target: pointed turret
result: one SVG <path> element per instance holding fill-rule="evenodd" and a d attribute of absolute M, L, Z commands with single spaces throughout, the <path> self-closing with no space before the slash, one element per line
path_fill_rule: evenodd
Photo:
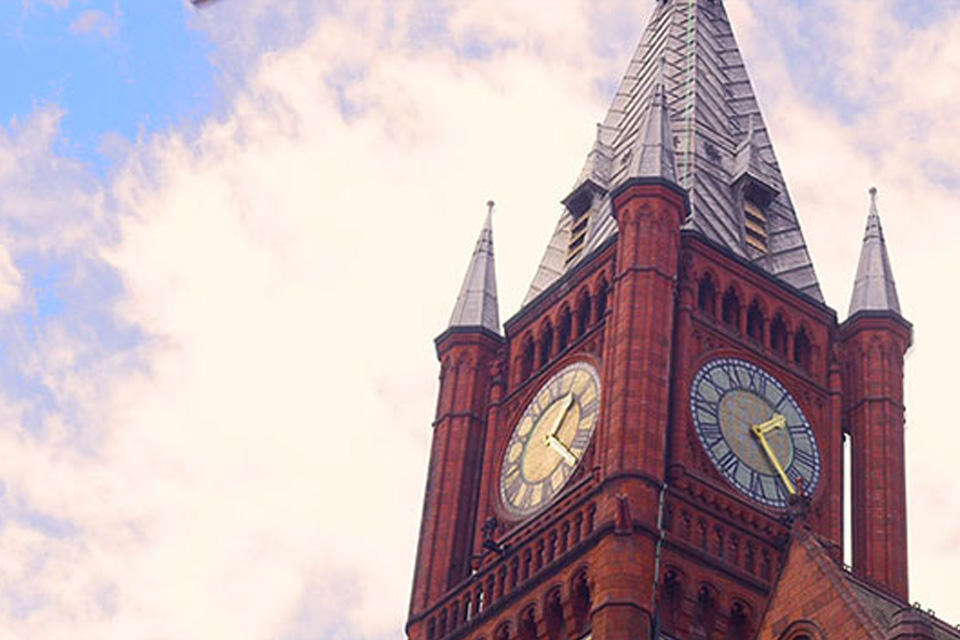
<path fill-rule="evenodd" d="M 658 1 L 647 29 L 629 65 L 600 131 L 597 145 L 609 153 L 609 187 L 622 184 L 639 171 L 669 173 L 669 155 L 674 155 L 675 183 L 687 192 L 690 212 L 684 228 L 694 230 L 819 302 L 824 300 L 801 229 L 723 3 L 719 0 Z M 605 193 L 583 212 L 565 207 L 525 300 L 526 304 L 618 233 L 610 193 Z M 589 215 L 586 236 L 580 244 L 577 224 L 583 215 Z"/>
<path fill-rule="evenodd" d="M 635 178 L 648 179 L 658 179 L 673 184 L 678 184 L 676 164 L 671 131 L 669 106 L 663 72 L 665 61 L 661 61 L 660 76 L 654 89 L 643 123 L 640 128 L 632 152 L 625 157 L 630 168 L 625 177 L 628 181 Z"/>
<path fill-rule="evenodd" d="M 840 339 L 848 373 L 843 394 L 847 429 L 851 436 L 851 483 L 853 568 L 856 573 L 881 585 L 908 602 L 906 503 L 904 459 L 904 397 L 903 378 L 904 356 L 912 342 L 912 325 L 902 316 L 878 213 L 876 188 L 871 188 L 871 205 L 848 317 L 841 326 Z"/>
<path fill-rule="evenodd" d="M 493 245 L 492 220 L 494 202 L 490 200 L 486 219 L 475 249 L 459 295 L 450 320 L 449 327 L 480 327 L 500 336 L 500 326 Z"/>
<path fill-rule="evenodd" d="M 886 311 L 901 315 L 899 301 L 879 216 L 877 201 L 877 188 L 870 188 L 871 204 L 849 311 L 849 318 L 862 311 Z"/>

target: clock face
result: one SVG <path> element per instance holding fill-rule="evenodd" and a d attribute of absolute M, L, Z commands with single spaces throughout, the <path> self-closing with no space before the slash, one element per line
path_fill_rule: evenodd
<path fill-rule="evenodd" d="M 580 462 L 591 441 L 597 422 L 600 394 L 599 377 L 594 367 L 582 362 L 566 367 L 548 380 L 538 391 L 525 410 L 514 429 L 506 449 L 501 467 L 500 488 L 502 502 L 507 512 L 518 517 L 528 516 L 547 506 L 561 491 Z"/>
<path fill-rule="evenodd" d="M 768 506 L 782 508 L 787 507 L 789 495 L 801 491 L 809 497 L 817 489 L 821 470 L 821 460 L 814 433 L 796 401 L 777 379 L 756 365 L 737 359 L 726 358 L 710 361 L 700 369 L 692 383 L 690 397 L 693 420 L 700 442 L 718 471 L 737 489 L 754 500 Z"/>

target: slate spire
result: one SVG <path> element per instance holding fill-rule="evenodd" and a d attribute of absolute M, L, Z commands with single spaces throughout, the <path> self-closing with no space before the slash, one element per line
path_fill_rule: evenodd
<path fill-rule="evenodd" d="M 609 157 L 608 189 L 623 183 L 660 151 L 660 161 L 673 152 L 677 185 L 687 191 L 690 209 L 685 228 L 694 230 L 815 300 L 824 301 L 802 231 L 722 0 L 657 0 L 645 32 L 601 126 L 595 147 Z M 574 210 L 564 207 L 525 300 L 529 302 L 618 233 L 609 192 Z M 743 205 L 745 196 L 761 208 L 765 221 L 765 244 L 761 249 L 748 243 Z M 585 215 L 590 215 L 586 240 L 575 256 L 568 249 L 575 224 Z M 588 160 L 587 173 L 594 175 Z"/>
<path fill-rule="evenodd" d="M 487 215 L 473 254 L 449 323 L 449 328 L 483 328 L 500 336 L 500 326 L 493 245 L 492 222 L 494 202 L 489 200 Z"/>
<path fill-rule="evenodd" d="M 883 233 L 877 203 L 877 188 L 871 188 L 869 192 L 871 197 L 871 203 L 849 310 L 848 318 L 861 311 L 889 311 L 901 315 L 898 296 Z"/>

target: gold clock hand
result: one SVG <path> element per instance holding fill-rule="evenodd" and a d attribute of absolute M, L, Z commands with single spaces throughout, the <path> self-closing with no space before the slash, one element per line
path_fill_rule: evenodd
<path fill-rule="evenodd" d="M 780 477 L 789 493 L 794 496 L 797 492 L 778 459 L 769 444 L 766 438 L 766 434 L 776 429 L 785 427 L 785 418 L 782 416 L 775 416 L 770 420 L 761 424 L 753 426 L 751 430 L 758 439 L 768 458 Z"/>
<path fill-rule="evenodd" d="M 555 422 L 548 438 L 552 436 L 555 436 L 561 427 L 569 411 L 573 404 L 573 397 L 572 392 L 567 394 L 567 399 L 562 412 Z"/>
<path fill-rule="evenodd" d="M 578 459 L 560 440 L 553 435 L 549 435 L 546 440 L 547 445 L 558 453 L 562 457 L 566 460 L 571 467 L 576 466 Z"/>
<path fill-rule="evenodd" d="M 786 426 L 786 421 L 784 416 L 780 415 L 774 415 L 771 419 L 763 423 L 753 427 L 754 432 L 764 435 L 778 428 L 782 428 Z"/>

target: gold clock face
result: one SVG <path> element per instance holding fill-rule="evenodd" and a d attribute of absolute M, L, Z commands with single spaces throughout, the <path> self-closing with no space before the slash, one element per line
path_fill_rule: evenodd
<path fill-rule="evenodd" d="M 520 517 L 532 515 L 549 504 L 561 491 L 580 462 L 592 439 L 598 416 L 600 393 L 599 375 L 591 365 L 581 362 L 568 366 L 553 376 L 543 385 L 529 404 L 515 427 L 505 452 L 501 468 L 500 487 L 501 499 L 506 510 L 512 515 Z"/>

